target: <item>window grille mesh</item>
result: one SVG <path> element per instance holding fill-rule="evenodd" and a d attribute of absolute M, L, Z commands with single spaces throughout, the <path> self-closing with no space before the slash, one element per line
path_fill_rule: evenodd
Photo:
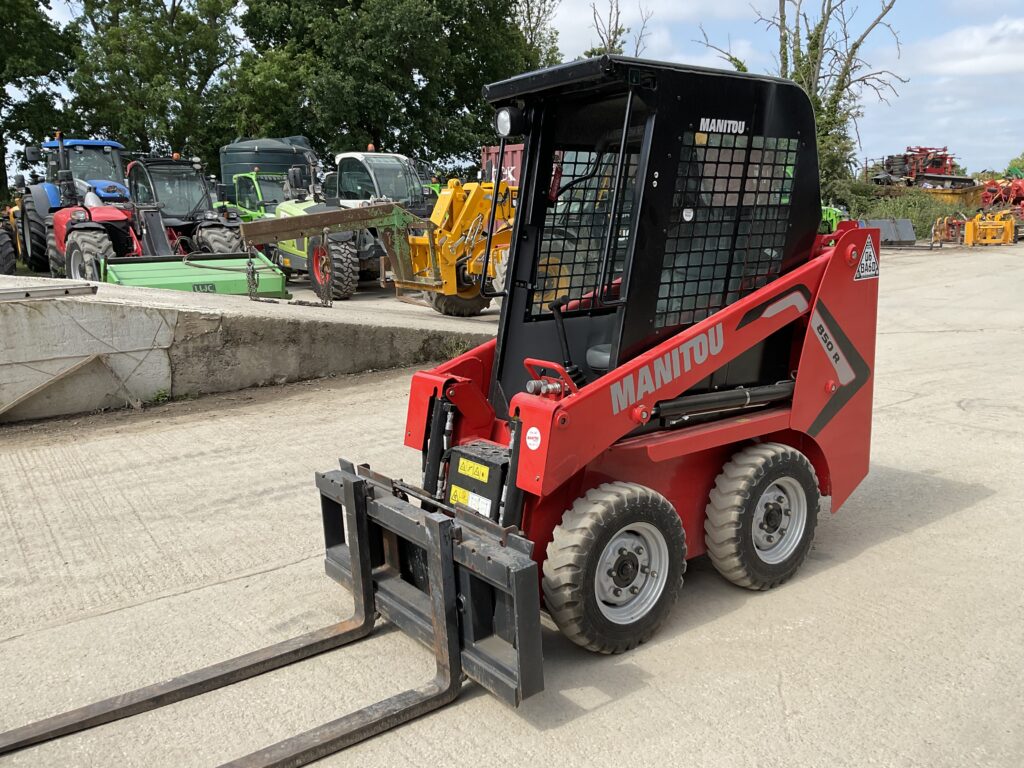
<path fill-rule="evenodd" d="M 563 151 L 558 154 L 561 173 L 559 187 L 563 189 L 555 203 L 546 212 L 539 260 L 529 301 L 530 313 L 534 316 L 548 313 L 550 304 L 557 298 L 567 294 L 572 301 L 593 296 L 601 286 L 600 269 L 605 239 L 613 218 L 611 209 L 617 153 L 605 152 Z M 620 277 L 632 222 L 633 194 L 638 155 L 627 153 L 624 158 L 617 223 L 608 260 L 609 283 Z M 569 189 L 564 188 L 575 181 Z"/>
<path fill-rule="evenodd" d="M 789 225 L 789 212 L 796 162 L 798 139 L 687 132 L 683 138 L 655 317 L 656 328 L 694 324 L 779 276 Z"/>

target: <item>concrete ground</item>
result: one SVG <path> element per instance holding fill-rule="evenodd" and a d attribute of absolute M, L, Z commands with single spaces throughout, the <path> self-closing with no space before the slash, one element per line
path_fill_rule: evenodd
<path fill-rule="evenodd" d="M 1019 766 L 1024 764 L 1024 525 L 1024 405 L 1024 247 L 968 251 L 883 253 L 872 473 L 837 516 L 822 515 L 814 548 L 799 576 L 778 590 L 757 595 L 729 585 L 705 562 L 694 562 L 675 612 L 652 642 L 623 656 L 596 658 L 547 629 L 544 638 L 546 691 L 513 711 L 472 686 L 455 705 L 322 762 L 334 766 L 624 765 L 769 766 Z M 419 457 L 400 445 L 408 370 L 213 396 L 147 410 L 4 428 L 0 442 L 0 730 L 212 662 L 336 621 L 351 605 L 347 594 L 322 574 L 320 521 L 312 472 L 332 466 L 338 454 L 369 461 L 380 470 L 415 479 Z M 378 631 L 377 637 L 239 685 L 4 758 L 0 765 L 208 766 L 234 758 L 425 680 L 433 672 L 429 652 L 397 631 Z"/>

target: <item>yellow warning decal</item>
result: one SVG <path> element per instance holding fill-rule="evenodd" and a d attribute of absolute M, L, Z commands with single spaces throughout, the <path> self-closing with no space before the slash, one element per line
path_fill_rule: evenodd
<path fill-rule="evenodd" d="M 467 506 L 469 505 L 470 493 L 468 490 L 452 484 L 450 494 L 449 503 L 454 504 L 458 503 Z"/>
<path fill-rule="evenodd" d="M 489 467 L 465 458 L 459 458 L 458 472 L 463 475 L 470 477 L 484 483 L 488 482 L 489 472 Z"/>

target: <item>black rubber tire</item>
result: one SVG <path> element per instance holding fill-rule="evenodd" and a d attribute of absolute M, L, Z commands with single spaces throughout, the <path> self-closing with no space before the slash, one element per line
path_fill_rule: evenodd
<path fill-rule="evenodd" d="M 57 249 L 56 244 L 55 231 L 51 225 L 47 230 L 47 254 L 51 277 L 56 278 L 61 278 L 66 276 L 66 270 L 65 255 L 60 253 Z"/>
<path fill-rule="evenodd" d="M 34 272 L 49 272 L 49 265 L 46 252 L 46 226 L 44 214 L 37 210 L 31 195 L 26 194 L 21 198 L 20 236 L 23 262 Z"/>
<path fill-rule="evenodd" d="M 543 567 L 542 587 L 546 607 L 562 633 L 573 642 L 591 651 L 608 654 L 625 652 L 648 640 L 663 622 L 677 598 L 686 568 L 686 541 L 681 522 L 674 508 L 664 496 L 642 485 L 621 481 L 601 485 L 577 499 L 555 528 Z M 595 584 L 600 558 L 605 547 L 624 527 L 637 522 L 649 523 L 659 531 L 668 547 L 668 565 L 665 584 L 658 599 L 641 618 L 628 624 L 618 624 L 606 618 L 599 607 Z"/>
<path fill-rule="evenodd" d="M 67 267 L 66 276 L 71 279 L 88 280 L 92 282 L 101 282 L 98 275 L 88 275 L 75 266 L 75 252 L 82 251 L 83 260 L 104 262 L 108 259 L 114 257 L 115 253 L 111 240 L 105 232 L 99 230 L 89 229 L 73 231 L 68 235 L 65 251 L 65 258 Z"/>
<path fill-rule="evenodd" d="M 11 275 L 15 274 L 16 268 L 16 248 L 10 235 L 6 229 L 0 228 L 0 275 Z"/>
<path fill-rule="evenodd" d="M 219 226 L 205 226 L 198 229 L 194 236 L 195 245 L 200 251 L 214 254 L 229 253 L 240 253 L 244 251 L 243 241 L 237 230 L 231 228 Z"/>
<path fill-rule="evenodd" d="M 331 275 L 331 282 L 332 296 L 334 300 L 345 300 L 351 297 L 358 289 L 360 262 L 356 244 L 354 240 L 349 240 L 340 242 L 328 239 L 328 249 L 332 264 Z"/>
<path fill-rule="evenodd" d="M 733 455 L 717 479 L 706 508 L 705 539 L 708 555 L 715 568 L 728 580 L 737 585 L 753 590 L 766 590 L 782 584 L 794 575 L 806 557 L 812 543 L 820 504 L 820 496 L 817 479 L 812 465 L 802 453 L 787 445 L 776 443 L 764 443 L 747 447 Z M 790 477 L 803 487 L 807 506 L 805 524 L 798 544 L 782 562 L 772 564 L 764 562 L 758 554 L 753 538 L 753 524 L 756 505 L 767 488 L 783 477 Z"/>
<path fill-rule="evenodd" d="M 437 292 L 431 292 L 430 297 L 431 305 L 435 310 L 444 315 L 459 317 L 468 317 L 478 315 L 490 305 L 491 299 L 478 293 L 474 297 L 467 298 L 457 295 L 447 295 Z"/>

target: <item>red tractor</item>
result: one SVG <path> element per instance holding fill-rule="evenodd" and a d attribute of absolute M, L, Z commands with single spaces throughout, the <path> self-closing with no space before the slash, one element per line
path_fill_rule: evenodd
<path fill-rule="evenodd" d="M 800 86 L 774 78 L 612 57 L 575 62 L 490 85 L 484 93 L 497 109 L 500 168 L 506 138 L 525 137 L 523 173 L 498 338 L 412 378 L 404 442 L 423 457 L 418 482 L 397 481 L 349 461 L 318 477 L 328 574 L 352 590 L 357 608 L 349 621 L 2 736 L 0 749 L 16 748 L 202 692 L 367 636 L 379 614 L 434 650 L 438 667 L 431 682 L 254 753 L 239 765 L 302 765 L 439 707 L 459 695 L 464 675 L 513 705 L 543 689 L 541 609 L 573 643 L 599 653 L 623 653 L 652 637 L 677 601 L 688 561 L 704 554 L 727 581 L 753 591 L 775 588 L 796 575 L 811 546 L 823 496 L 836 513 L 868 472 L 879 267 L 879 232 L 847 222 L 821 237 L 818 167 L 812 106 Z M 330 213 L 321 213 L 294 225 L 330 228 Z"/>

